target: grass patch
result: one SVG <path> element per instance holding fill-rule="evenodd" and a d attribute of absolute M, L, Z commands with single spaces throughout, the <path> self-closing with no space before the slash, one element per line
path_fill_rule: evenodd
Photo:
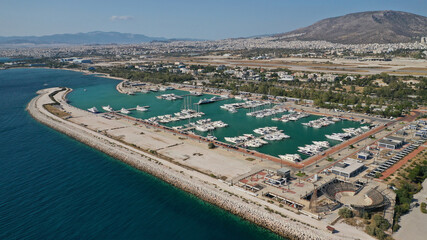
<path fill-rule="evenodd" d="M 70 114 L 58 108 L 56 104 L 55 105 L 51 104 L 46 104 L 42 106 L 48 111 L 56 116 L 60 117 L 61 118 L 65 118 L 71 116 Z"/>

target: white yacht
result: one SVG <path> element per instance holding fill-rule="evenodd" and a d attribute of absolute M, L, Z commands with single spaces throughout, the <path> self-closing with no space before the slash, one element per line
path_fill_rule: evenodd
<path fill-rule="evenodd" d="M 298 162 L 302 161 L 302 159 L 300 155 L 298 154 L 287 154 L 283 155 L 279 155 L 279 157 L 283 160 L 293 162 Z"/>
<path fill-rule="evenodd" d="M 228 110 L 230 113 L 237 113 L 237 110 L 234 108 L 232 108 Z"/>
<path fill-rule="evenodd" d="M 123 114 L 129 114 L 130 112 L 130 111 L 124 108 L 123 108 L 119 111 Z"/>
<path fill-rule="evenodd" d="M 205 126 L 197 126 L 196 125 L 195 130 L 202 132 L 206 132 L 210 130 Z"/>
<path fill-rule="evenodd" d="M 142 107 L 138 105 L 137 104 L 136 110 L 138 111 L 142 111 L 143 112 L 148 111 L 148 109 L 144 107 Z"/>
<path fill-rule="evenodd" d="M 108 112 L 112 112 L 114 110 L 109 106 L 111 105 L 106 105 L 108 106 L 102 106 L 102 109 Z"/>
<path fill-rule="evenodd" d="M 208 139 L 213 141 L 218 139 L 217 138 L 217 137 L 214 136 L 210 134 L 209 134 L 205 137 Z"/>
<path fill-rule="evenodd" d="M 93 108 L 89 108 L 88 111 L 94 113 L 98 113 L 99 112 L 97 108 L 95 107 L 91 107 Z"/>
<path fill-rule="evenodd" d="M 350 138 L 351 138 L 351 134 L 349 133 L 334 133 L 330 135 L 325 135 L 326 138 L 339 141 L 344 141 Z"/>
<path fill-rule="evenodd" d="M 330 146 L 329 142 L 327 141 L 313 141 L 314 144 L 320 146 L 324 148 L 329 148 Z"/>
<path fill-rule="evenodd" d="M 244 143 L 244 146 L 249 147 L 255 148 L 260 147 L 265 144 L 266 144 L 266 142 L 262 141 L 259 139 L 254 139 L 250 140 Z"/>
<path fill-rule="evenodd" d="M 253 130 L 255 133 L 262 135 L 270 134 L 271 133 L 281 131 L 276 128 L 278 127 L 262 127 L 264 128 L 260 128 Z"/>

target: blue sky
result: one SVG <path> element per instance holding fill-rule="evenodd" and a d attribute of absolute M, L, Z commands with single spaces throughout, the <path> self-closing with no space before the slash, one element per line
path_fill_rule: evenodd
<path fill-rule="evenodd" d="M 427 16 L 427 0 L 262 0 L 208 0 L 98 0 L 0 0 L 0 36 L 12 36 L 43 35 L 61 33 L 71 33 L 95 31 L 114 31 L 145 34 L 145 35 L 172 38 L 184 38 L 219 39 L 285 32 L 309 25 L 324 18 L 338 16 L 354 12 L 377 10 L 399 10 Z"/>

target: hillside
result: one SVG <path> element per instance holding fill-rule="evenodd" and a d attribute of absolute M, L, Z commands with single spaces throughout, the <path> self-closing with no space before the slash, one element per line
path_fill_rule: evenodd
<path fill-rule="evenodd" d="M 393 11 L 372 11 L 355 13 L 342 16 L 325 19 L 317 22 L 312 25 L 289 32 L 276 35 L 291 40 L 323 40 L 336 43 L 353 44 L 378 43 L 387 43 L 410 42 L 419 41 L 421 36 L 427 36 L 427 17 L 422 16 L 405 12 Z"/>

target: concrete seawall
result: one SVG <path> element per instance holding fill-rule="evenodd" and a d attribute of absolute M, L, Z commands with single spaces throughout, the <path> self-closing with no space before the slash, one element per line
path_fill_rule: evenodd
<path fill-rule="evenodd" d="M 138 169 L 157 177 L 169 183 L 174 186 L 194 195 L 201 199 L 224 209 L 243 218 L 270 230 L 282 236 L 294 239 L 341 239 L 336 236 L 286 217 L 281 216 L 270 212 L 263 206 L 258 205 L 245 200 L 235 194 L 231 194 L 204 181 L 179 171 L 179 167 L 176 168 L 165 165 L 163 160 L 145 153 L 142 153 L 120 142 L 58 117 L 48 112 L 42 105 L 53 103 L 48 94 L 59 88 L 41 90 L 38 96 L 31 100 L 27 107 L 28 112 L 38 121 L 77 140 L 103 152 Z"/>

